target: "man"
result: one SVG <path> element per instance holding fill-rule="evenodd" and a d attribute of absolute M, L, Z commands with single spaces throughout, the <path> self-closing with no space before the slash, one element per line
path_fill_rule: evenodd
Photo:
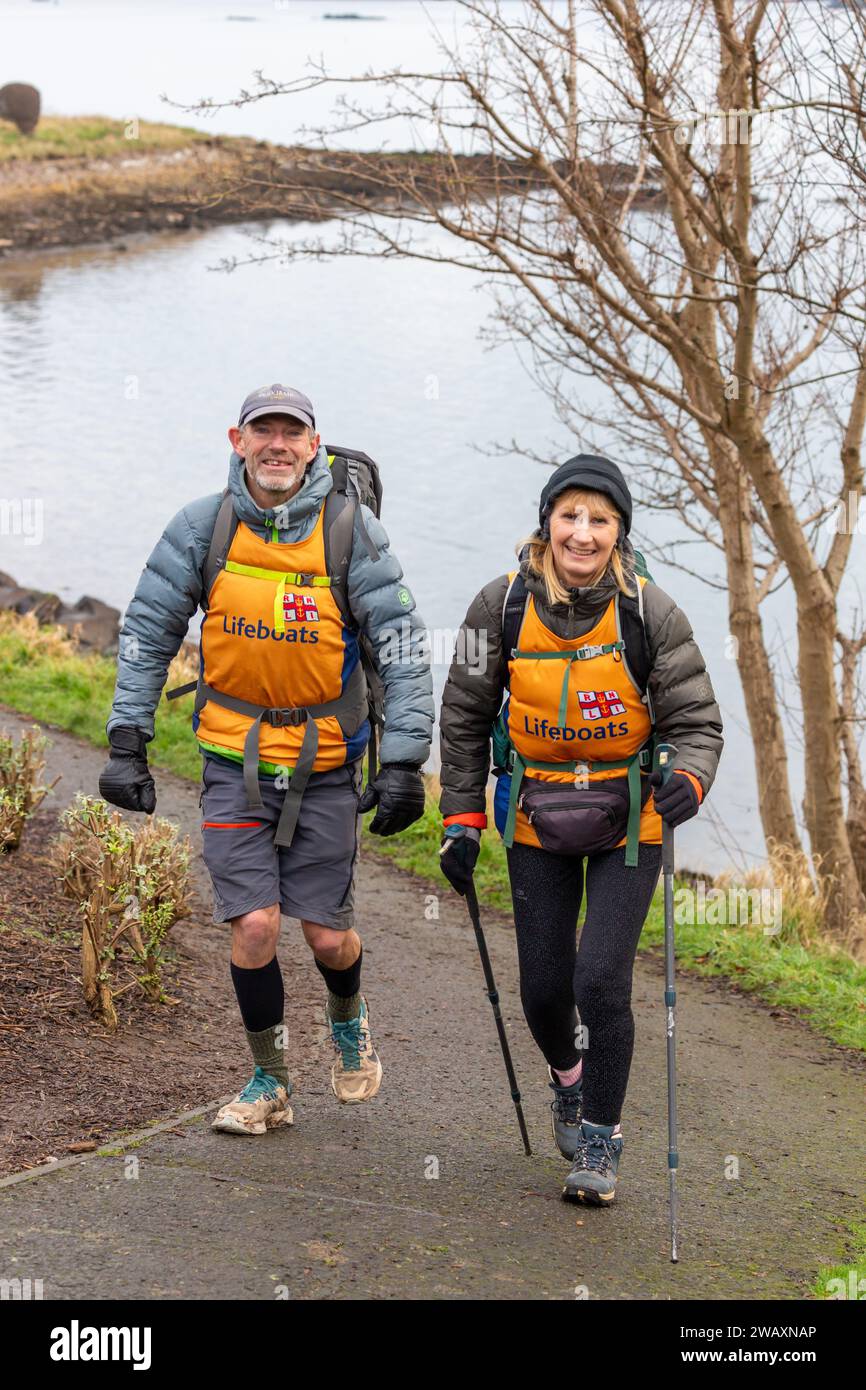
<path fill-rule="evenodd" d="M 353 496 L 337 496 L 330 460 L 316 430 L 313 406 L 302 392 L 276 384 L 250 393 L 228 435 L 232 446 L 226 503 L 218 493 L 192 503 L 176 514 L 148 560 L 122 626 L 116 690 L 107 729 L 112 756 L 99 782 L 101 795 L 118 806 L 151 814 L 157 802 L 144 748 L 154 733 L 154 714 L 167 673 L 199 601 L 205 609 L 193 728 L 202 751 L 203 852 L 215 893 L 214 921 L 232 922 L 231 973 L 255 1068 L 251 1081 L 215 1118 L 214 1129 L 253 1135 L 292 1121 L 286 1063 L 283 982 L 276 955 L 281 913 L 297 918 L 327 987 L 327 1015 L 336 1054 L 331 1087 L 340 1102 L 366 1102 L 378 1092 L 383 1069 L 371 1041 L 367 1003 L 360 991 L 362 944 L 353 924 L 353 888 L 360 813 L 379 807 L 369 829 L 385 836 L 403 830 L 424 812 L 424 790 L 420 769 L 429 754 L 433 719 L 432 683 L 422 624 L 380 521 Z M 366 638 L 385 693 L 380 772 L 361 796 L 361 760 L 371 732 L 360 644 Z M 335 502 L 353 507 L 343 527 L 342 569 L 327 552 L 336 546 Z"/>

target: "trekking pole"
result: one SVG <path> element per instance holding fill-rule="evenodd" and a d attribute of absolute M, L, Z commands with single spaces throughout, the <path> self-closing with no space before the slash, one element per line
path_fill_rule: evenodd
<path fill-rule="evenodd" d="M 677 1136 L 675 1028 L 675 951 L 673 906 L 674 828 L 662 820 L 662 867 L 664 879 L 664 928 L 666 1031 L 667 1049 L 668 1129 L 668 1149 L 671 1261 L 677 1262 L 678 1207 L 676 1182 L 678 1165 Z M 674 771 L 673 764 L 678 750 L 670 743 L 660 743 L 657 748 L 657 764 L 665 784 Z"/>
<path fill-rule="evenodd" d="M 521 1097 L 517 1083 L 499 1004 L 499 997 L 494 978 L 480 919 L 478 903 L 474 883 L 470 882 L 466 892 L 467 903 L 474 928 L 487 988 L 487 995 L 492 1006 L 512 1097 L 515 1105 L 519 1127 L 526 1155 L 531 1156 L 531 1149 L 521 1103 Z"/>

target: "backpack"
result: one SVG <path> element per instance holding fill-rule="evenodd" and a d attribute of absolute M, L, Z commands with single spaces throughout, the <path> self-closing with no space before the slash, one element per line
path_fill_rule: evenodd
<path fill-rule="evenodd" d="M 370 508 L 376 517 L 380 517 L 383 492 L 378 466 L 369 456 L 360 451 L 325 445 L 334 485 L 325 500 L 323 532 L 326 570 L 331 579 L 331 591 L 346 623 L 358 638 L 361 663 L 367 683 L 368 711 L 371 727 L 369 750 L 369 781 L 375 778 L 377 733 L 384 725 L 384 686 L 376 666 L 373 646 L 366 634 L 360 632 L 351 613 L 348 597 L 348 573 L 352 552 L 354 523 L 357 512 L 361 539 L 373 561 L 379 558 L 378 550 L 368 533 L 360 509 L 362 504 Z M 208 610 L 207 600 L 216 577 L 225 565 L 238 523 L 229 487 L 223 492 L 203 570 L 203 582 L 200 606 L 205 615 Z M 166 692 L 167 698 L 176 698 L 197 689 L 197 681 Z"/>

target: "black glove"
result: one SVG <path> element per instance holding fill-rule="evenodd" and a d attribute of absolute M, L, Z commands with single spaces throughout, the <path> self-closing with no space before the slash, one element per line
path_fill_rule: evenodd
<path fill-rule="evenodd" d="M 481 833 L 479 829 L 459 824 L 454 824 L 446 828 L 440 850 L 440 869 L 459 894 L 465 895 L 472 882 L 473 873 L 479 855 Z"/>
<path fill-rule="evenodd" d="M 650 775 L 650 784 L 654 788 L 653 797 L 655 808 L 664 821 L 673 827 L 678 826 L 697 814 L 700 804 L 698 794 L 689 777 L 679 769 L 675 770 L 666 783 L 662 783 L 662 772 L 659 768 Z"/>
<path fill-rule="evenodd" d="M 155 785 L 148 768 L 146 753 L 146 738 L 143 732 L 135 728 L 114 726 L 108 735 L 112 756 L 99 779 L 99 793 L 107 801 L 124 809 L 152 814 L 156 805 Z"/>
<path fill-rule="evenodd" d="M 401 832 L 421 817 L 425 808 L 425 788 L 418 766 L 395 763 L 382 765 L 375 780 L 366 786 L 358 806 L 359 813 L 363 814 L 378 806 L 377 812 L 369 827 L 372 833 L 386 836 Z"/>

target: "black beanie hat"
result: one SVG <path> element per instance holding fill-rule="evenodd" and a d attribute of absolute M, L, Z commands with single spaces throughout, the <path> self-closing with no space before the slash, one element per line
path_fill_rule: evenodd
<path fill-rule="evenodd" d="M 623 474 L 615 463 L 603 457 L 590 455 L 577 455 L 555 470 L 542 491 L 539 512 L 539 525 L 543 528 L 557 497 L 572 487 L 603 493 L 610 498 L 623 516 L 625 533 L 629 532 L 632 519 L 632 499 Z"/>

